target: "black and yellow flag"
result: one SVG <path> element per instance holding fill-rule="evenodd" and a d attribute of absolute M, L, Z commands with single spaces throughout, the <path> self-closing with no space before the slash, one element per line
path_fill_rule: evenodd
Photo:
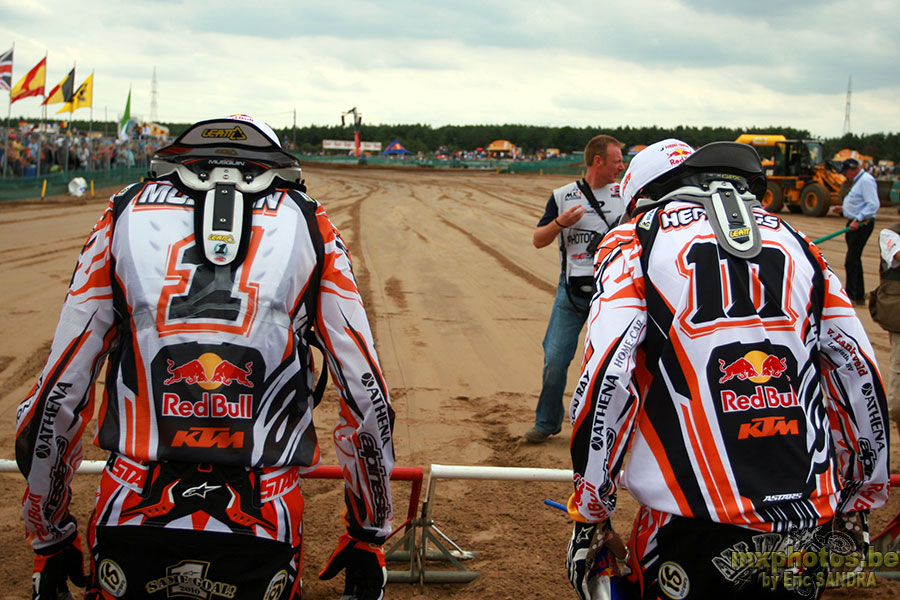
<path fill-rule="evenodd" d="M 92 101 L 93 73 L 85 79 L 85 80 L 74 93 L 70 101 L 67 102 L 64 107 L 60 109 L 57 113 L 66 112 L 70 112 L 82 107 L 92 107 Z"/>
<path fill-rule="evenodd" d="M 75 69 L 73 68 L 66 77 L 57 84 L 50 92 L 42 104 L 46 105 L 71 102 L 73 96 Z"/>

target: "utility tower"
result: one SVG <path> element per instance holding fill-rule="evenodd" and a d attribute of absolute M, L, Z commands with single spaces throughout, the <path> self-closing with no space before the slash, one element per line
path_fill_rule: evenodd
<path fill-rule="evenodd" d="M 157 86 L 156 69 L 154 66 L 151 87 L 151 96 L 150 117 L 150 121 L 154 124 L 157 120 Z"/>
<path fill-rule="evenodd" d="M 346 111 L 341 114 L 342 127 L 346 125 L 345 121 L 345 117 L 349 115 L 353 117 L 355 148 L 355 155 L 359 161 L 363 161 L 360 149 L 360 128 L 362 121 L 361 113 L 354 107 Z"/>
<path fill-rule="evenodd" d="M 843 126 L 843 135 L 847 135 L 851 130 L 850 118 L 851 108 L 851 92 L 852 74 L 848 78 L 848 84 L 846 97 L 845 114 Z"/>

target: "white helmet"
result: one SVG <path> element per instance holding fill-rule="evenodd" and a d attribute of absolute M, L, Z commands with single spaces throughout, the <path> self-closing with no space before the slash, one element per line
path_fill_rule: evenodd
<path fill-rule="evenodd" d="M 626 219 L 675 199 L 693 202 L 703 205 L 721 247 L 731 254 L 744 258 L 755 256 L 762 249 L 758 228 L 750 207 L 759 205 L 757 198 L 765 189 L 765 176 L 759 156 L 752 146 L 734 142 L 712 142 L 695 151 L 682 140 L 668 139 L 648 146 L 632 159 L 620 189 L 626 208 Z"/>
<path fill-rule="evenodd" d="M 678 166 L 694 152 L 694 148 L 682 141 L 674 138 L 670 138 L 655 143 L 643 149 L 630 161 L 629 166 L 622 180 L 620 192 L 626 210 L 632 207 L 633 201 L 640 196 L 646 185 Z"/>

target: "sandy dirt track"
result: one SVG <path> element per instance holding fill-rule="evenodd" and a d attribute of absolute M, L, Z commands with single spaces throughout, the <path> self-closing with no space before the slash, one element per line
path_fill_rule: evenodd
<path fill-rule="evenodd" d="M 366 168 L 312 168 L 305 169 L 310 194 L 321 201 L 349 245 L 396 413 L 395 446 L 398 467 L 443 464 L 569 468 L 568 437 L 571 426 L 542 446 L 523 444 L 520 435 L 531 426 L 540 384 L 542 342 L 559 270 L 556 245 L 537 251 L 531 244 L 532 232 L 551 189 L 569 181 L 570 177 Z M 390 584 L 388 598 L 468 599 L 573 598 L 563 563 L 570 528 L 565 514 L 542 505 L 545 497 L 564 502 L 572 488 L 568 484 L 441 480 L 435 505 L 435 524 L 463 548 L 479 554 L 465 565 L 482 575 L 469 584 Z M 14 458 L 15 408 L 33 384 L 44 361 L 75 260 L 106 200 L 66 199 L 0 205 L 0 332 L 0 458 Z M 318 581 L 315 576 L 336 543 L 343 492 L 336 481 L 309 480 L 303 483 L 306 500 L 304 599 L 338 598 L 338 583 Z M 19 474 L 0 474 L 0 598 L 30 598 L 31 553 L 24 540 L 19 507 L 25 484 Z M 325 465 L 335 463 L 330 437 L 337 410 L 333 390 L 316 412 Z M 884 208 L 863 256 L 869 290 L 877 284 L 877 230 L 900 220 L 895 209 Z M 83 529 L 91 509 L 97 476 L 76 476 L 72 509 Z M 838 217 L 811 218 L 782 214 L 813 239 L 840 229 L 845 223 Z M 900 585 L 880 578 L 876 589 L 828 592 L 827 598 L 900 598 Z M 886 378 L 889 353 L 888 336 L 859 308 Z M 614 522 L 620 533 L 629 533 L 637 505 L 623 492 Z M 843 278 L 844 239 L 842 235 L 821 245 L 834 270 Z M 394 486 L 396 522 L 406 514 L 410 485 L 401 481 Z M 872 531 L 880 531 L 900 507 L 900 500 L 893 498 L 888 508 L 872 513 Z M 893 472 L 900 472 L 900 443 L 892 439 Z M 86 459 L 106 458 L 98 448 L 86 443 Z M 578 371 L 580 352 L 570 369 L 570 391 Z M 447 569 L 446 565 L 429 562 L 429 569 Z"/>

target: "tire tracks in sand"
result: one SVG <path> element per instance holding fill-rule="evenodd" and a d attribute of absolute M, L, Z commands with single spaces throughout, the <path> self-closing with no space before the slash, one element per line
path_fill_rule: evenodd
<path fill-rule="evenodd" d="M 461 233 L 481 250 L 496 260 L 504 270 L 518 277 L 530 285 L 543 292 L 554 293 L 555 287 L 514 262 L 501 253 L 461 227 L 442 217 L 439 217 L 444 224 Z"/>

